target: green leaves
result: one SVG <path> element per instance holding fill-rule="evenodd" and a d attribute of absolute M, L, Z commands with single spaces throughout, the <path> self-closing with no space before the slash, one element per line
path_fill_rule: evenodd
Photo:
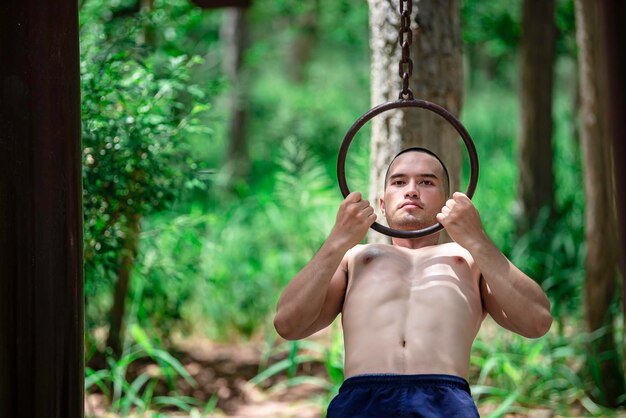
<path fill-rule="evenodd" d="M 203 164 L 195 160 L 190 147 L 190 135 L 195 134 L 210 135 L 203 115 L 210 109 L 209 98 L 212 92 L 206 84 L 201 86 L 191 80 L 194 68 L 205 63 L 201 57 L 184 54 L 171 54 L 156 44 L 137 42 L 149 22 L 165 24 L 170 18 L 168 14 L 137 12 L 118 14 L 121 9 L 127 10 L 127 5 L 114 6 L 98 0 L 92 0 L 86 4 L 80 19 L 85 22 L 81 29 L 81 59 L 83 142 L 83 170 L 85 233 L 85 268 L 88 321 L 98 323 L 105 322 L 100 283 L 108 283 L 118 271 L 128 219 L 147 216 L 171 207 L 187 190 L 206 189 L 206 183 L 198 178 L 197 171 Z M 173 2 L 169 7 L 176 8 L 185 2 Z"/>

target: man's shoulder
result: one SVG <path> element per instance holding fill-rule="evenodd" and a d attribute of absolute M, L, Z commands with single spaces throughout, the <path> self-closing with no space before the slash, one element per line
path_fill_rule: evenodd
<path fill-rule="evenodd" d="M 347 251 L 343 259 L 348 262 L 352 260 L 360 254 L 370 251 L 374 251 L 380 247 L 391 247 L 391 245 L 386 244 L 370 243 L 365 244 L 358 244 Z"/>
<path fill-rule="evenodd" d="M 357 244 L 346 252 L 344 259 L 349 259 L 353 257 L 362 251 L 366 248 L 372 244 Z"/>

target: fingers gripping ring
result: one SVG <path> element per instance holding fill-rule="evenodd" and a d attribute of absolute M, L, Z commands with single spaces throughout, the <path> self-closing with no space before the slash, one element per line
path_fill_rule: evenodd
<path fill-rule="evenodd" d="M 350 192 L 345 177 L 345 165 L 348 149 L 355 136 L 364 125 L 376 116 L 389 110 L 401 108 L 422 108 L 435 113 L 442 117 L 455 128 L 463 140 L 470 159 L 470 178 L 466 193 L 469 198 L 473 196 L 477 184 L 479 168 L 477 153 L 471 137 L 460 121 L 443 107 L 427 101 L 416 99 L 410 99 L 384 103 L 371 109 L 357 120 L 348 131 L 344 138 L 339 151 L 337 163 L 337 172 L 339 187 L 345 199 Z M 444 227 L 439 223 L 419 230 L 399 230 L 387 227 L 375 222 L 370 227 L 378 232 L 392 237 L 403 238 L 417 238 L 437 232 Z"/>

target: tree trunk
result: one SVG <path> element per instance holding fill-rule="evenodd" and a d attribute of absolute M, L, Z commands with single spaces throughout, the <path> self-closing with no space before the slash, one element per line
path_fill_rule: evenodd
<path fill-rule="evenodd" d="M 224 57 L 224 72 L 231 83 L 231 94 L 229 99 L 230 113 L 228 136 L 228 143 L 224 167 L 225 185 L 229 188 L 236 187 L 237 183 L 247 181 L 250 167 L 250 160 L 246 140 L 247 108 L 246 103 L 249 98 L 246 73 L 243 69 L 243 57 L 248 44 L 247 8 L 229 8 L 225 13 L 221 34 L 225 46 Z"/>
<path fill-rule="evenodd" d="M 552 137 L 553 131 L 552 105 L 553 91 L 553 71 L 555 56 L 555 39 L 556 35 L 555 18 L 555 0 L 524 0 L 523 6 L 521 47 L 520 124 L 518 159 L 519 167 L 518 196 L 519 211 L 518 216 L 518 235 L 527 232 L 536 222 L 541 209 L 545 207 L 552 213 L 554 209 L 554 179 L 552 167 L 553 157 Z"/>
<path fill-rule="evenodd" d="M 461 110 L 463 77 L 462 64 L 460 18 L 460 5 L 458 0 L 420 0 L 414 3 L 411 25 L 413 32 L 413 45 L 411 49 L 411 58 L 414 64 L 413 74 L 410 80 L 410 86 L 416 98 L 424 99 L 438 104 L 458 116 Z M 376 203 L 383 194 L 384 175 L 389 162 L 398 151 L 413 146 L 420 146 L 430 149 L 440 157 L 449 170 L 451 191 L 459 190 L 459 183 L 461 167 L 461 145 L 458 133 L 442 118 L 426 110 L 406 109 L 383 113 L 372 120 L 369 200 Z M 399 9 L 399 0 L 369 0 L 370 16 L 370 43 L 372 54 L 372 73 L 371 93 L 373 106 L 389 101 L 397 100 L 403 82 L 398 74 L 398 66 L 401 56 L 401 49 L 398 43 L 398 31 L 400 26 Z M 369 242 L 388 242 L 387 237 L 377 233 L 370 233 Z M 377 205 L 378 222 L 385 223 Z"/>
<path fill-rule="evenodd" d="M 604 65 L 608 84 L 606 102 L 607 116 L 608 120 L 607 133 L 612 140 L 614 164 L 613 165 L 616 195 L 616 206 L 618 217 L 619 235 L 621 243 L 619 256 L 622 278 L 622 297 L 623 321 L 626 321 L 626 145 L 624 141 L 626 137 L 626 126 L 623 122 L 623 117 L 626 111 L 626 83 L 623 76 L 626 72 L 626 27 L 624 23 L 626 19 L 626 4 L 621 0 L 607 0 L 600 3 L 599 8 L 605 42 L 603 42 L 605 60 Z M 626 344 L 623 353 L 624 369 L 626 369 Z"/>
<path fill-rule="evenodd" d="M 319 0 L 316 0 L 305 4 L 308 10 L 295 17 L 295 22 L 293 23 L 294 29 L 291 40 L 288 45 L 287 62 L 287 72 L 290 79 L 297 83 L 302 83 L 306 77 L 306 69 L 312 55 L 317 40 L 318 24 Z"/>
<path fill-rule="evenodd" d="M 594 0 L 576 0 L 577 38 L 579 49 L 579 62 L 581 81 L 582 122 L 581 135 L 585 174 L 587 259 L 584 292 L 584 306 L 587 331 L 591 333 L 603 329 L 599 337 L 590 342 L 589 349 L 588 368 L 597 390 L 591 394 L 599 402 L 608 406 L 616 406 L 618 397 L 624 393 L 624 379 L 615 340 L 613 326 L 614 316 L 609 308 L 617 291 L 616 287 L 618 242 L 614 204 L 611 149 L 611 144 L 607 135 L 606 110 L 601 99 L 608 93 L 601 51 L 603 41 L 598 13 L 598 3 Z"/>
<path fill-rule="evenodd" d="M 130 280 L 137 252 L 140 227 L 141 214 L 135 213 L 127 214 L 127 222 L 125 230 L 124 246 L 122 251 L 118 276 L 114 290 L 113 303 L 110 314 L 110 326 L 106 344 L 112 350 L 116 357 L 120 357 L 123 351 L 125 328 L 126 302 L 130 285 Z M 139 40 L 140 43 L 154 48 L 156 44 L 156 34 L 154 26 L 148 22 L 144 27 Z M 148 13 L 152 12 L 154 8 L 154 0 L 138 0 L 141 9 Z M 134 177 L 138 177 L 142 174 L 135 172 Z"/>
<path fill-rule="evenodd" d="M 600 14 L 605 42 L 606 60 L 604 67 L 606 71 L 608 86 L 607 100 L 606 104 L 608 121 L 608 133 L 613 142 L 613 150 L 616 198 L 619 229 L 619 235 L 621 239 L 621 249 L 619 258 L 622 272 L 622 306 L 624 310 L 624 318 L 626 318 L 626 141 L 626 126 L 622 120 L 622 113 L 626 106 L 626 83 L 623 76 L 626 72 L 626 27 L 624 23 L 626 19 L 626 4 L 621 0 L 610 0 L 600 3 Z M 624 360 L 626 360 L 626 347 L 624 347 Z"/>
<path fill-rule="evenodd" d="M 148 45 L 152 47 L 156 46 L 156 31 L 154 25 L 150 22 L 144 26 L 144 29 L 142 35 L 143 39 L 140 40 L 140 43 Z M 140 0 L 140 7 L 147 12 L 150 13 L 154 10 L 154 0 Z"/>
<path fill-rule="evenodd" d="M 113 304 L 110 316 L 110 327 L 106 346 L 111 348 L 113 352 L 118 358 L 121 356 L 123 349 L 125 328 L 124 324 L 126 309 L 126 303 L 130 281 L 138 246 L 138 241 L 140 229 L 140 223 L 141 215 L 137 214 L 133 214 L 128 218 L 125 235 L 124 245 L 118 277 L 115 288 Z"/>

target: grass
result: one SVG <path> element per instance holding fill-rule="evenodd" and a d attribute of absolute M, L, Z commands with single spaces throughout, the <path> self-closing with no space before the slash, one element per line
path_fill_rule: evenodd
<path fill-rule="evenodd" d="M 118 359 L 109 352 L 105 353 L 106 367 L 96 370 L 87 366 L 85 376 L 85 389 L 86 393 L 92 393 L 97 389 L 103 394 L 110 404 L 109 410 L 123 417 L 132 413 L 139 416 L 151 411 L 167 408 L 189 412 L 201 410 L 206 414 L 214 410 L 216 398 L 205 404 L 191 397 L 180 395 L 176 388 L 176 379 L 183 379 L 192 387 L 197 388 L 198 384 L 185 369 L 182 364 L 167 351 L 157 346 L 148 336 L 145 331 L 136 324 L 132 324 L 129 333 L 124 351 Z M 141 367 L 146 364 L 146 360 L 151 364 L 156 364 L 156 370 L 147 371 L 147 368 L 136 376 L 128 371 L 133 367 Z M 156 395 L 157 387 L 165 382 L 168 388 L 168 395 Z M 92 412 L 88 401 L 87 416 Z"/>
<path fill-rule="evenodd" d="M 472 374 L 472 392 L 479 405 L 483 407 L 493 405 L 493 411 L 488 417 L 497 417 L 507 413 L 515 413 L 526 414 L 538 407 L 548 409 L 561 416 L 589 416 L 606 417 L 611 416 L 612 412 L 596 404 L 586 393 L 586 383 L 583 378 L 585 359 L 585 345 L 590 337 L 584 333 L 575 333 L 563 337 L 553 331 L 543 338 L 535 340 L 529 340 L 505 331 L 499 331 L 489 337 L 481 336 L 475 341 L 471 358 Z"/>

